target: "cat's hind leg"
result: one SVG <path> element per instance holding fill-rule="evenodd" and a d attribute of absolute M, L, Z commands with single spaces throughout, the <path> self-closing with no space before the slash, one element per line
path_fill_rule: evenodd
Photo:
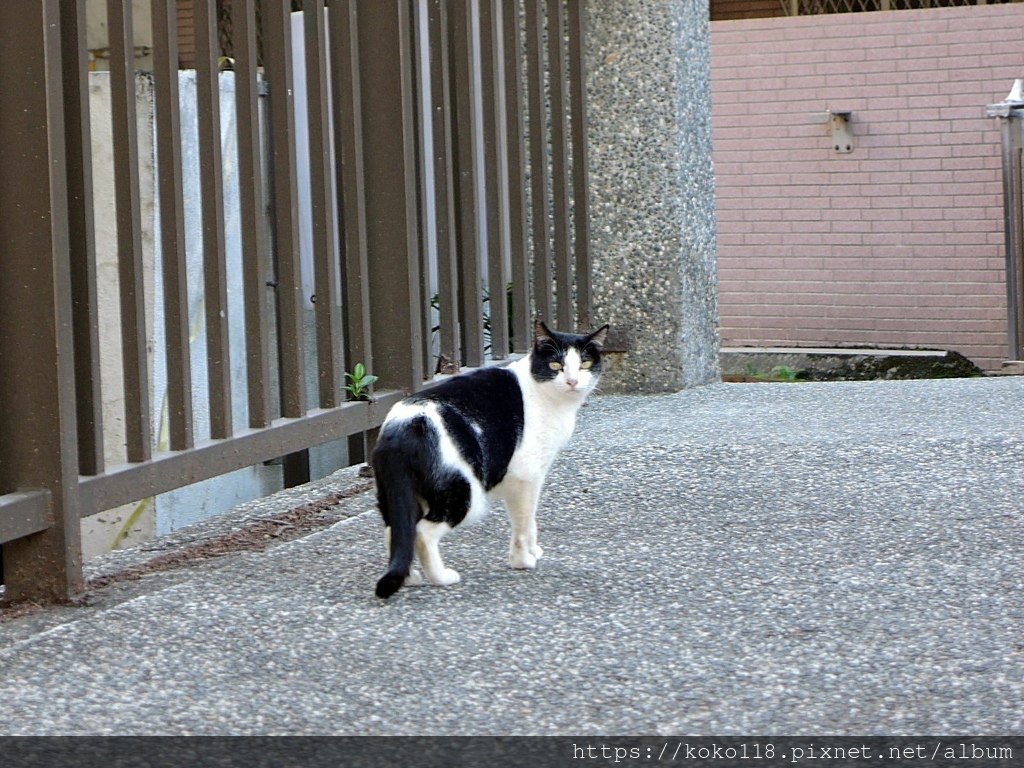
<path fill-rule="evenodd" d="M 517 569 L 532 569 L 536 567 L 537 562 L 543 555 L 543 551 L 538 542 L 538 535 L 536 521 L 536 512 L 540 491 L 539 487 L 531 483 L 519 482 L 507 492 L 505 498 L 512 529 L 509 556 L 510 566 Z"/>
<path fill-rule="evenodd" d="M 433 585 L 442 586 L 451 585 L 460 582 L 460 577 L 457 571 L 445 567 L 439 551 L 439 541 L 451 528 L 450 524 L 422 519 L 417 523 L 416 550 L 427 581 Z"/>

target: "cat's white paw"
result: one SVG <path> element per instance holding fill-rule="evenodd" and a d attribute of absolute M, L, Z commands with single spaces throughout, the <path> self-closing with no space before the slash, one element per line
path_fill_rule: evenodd
<path fill-rule="evenodd" d="M 536 568 L 537 561 L 537 557 L 531 553 L 523 550 L 516 550 L 510 553 L 509 563 L 512 568 L 517 569 L 532 569 Z"/>
<path fill-rule="evenodd" d="M 425 582 L 423 575 L 417 570 L 411 570 L 409 575 L 404 582 L 404 586 L 408 587 L 419 586 L 423 585 Z"/>
<path fill-rule="evenodd" d="M 461 579 L 459 573 L 453 569 L 449 568 L 445 568 L 438 574 L 431 578 L 431 583 L 437 586 L 446 586 L 458 583 Z"/>
<path fill-rule="evenodd" d="M 531 542 L 531 537 L 525 535 L 513 539 L 510 546 L 509 555 L 509 562 L 511 567 L 517 569 L 532 569 L 536 568 L 537 561 L 542 557 L 543 551 L 534 538 Z"/>

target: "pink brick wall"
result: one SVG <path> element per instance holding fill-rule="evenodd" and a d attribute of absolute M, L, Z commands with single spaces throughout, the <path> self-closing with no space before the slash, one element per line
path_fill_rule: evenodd
<path fill-rule="evenodd" d="M 1008 355 L 1000 142 L 997 121 L 985 117 L 984 105 L 1002 100 L 1016 77 L 1024 76 L 1024 5 L 999 5 L 926 10 L 713 22 L 712 27 L 712 80 L 722 342 L 724 346 L 759 345 L 925 347 L 958 350 L 986 369 L 996 369 Z M 852 110 L 853 154 L 836 154 L 823 115 L 829 109 Z"/>

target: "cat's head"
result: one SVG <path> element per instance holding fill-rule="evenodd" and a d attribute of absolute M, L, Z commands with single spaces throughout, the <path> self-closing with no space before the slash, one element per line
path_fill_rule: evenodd
<path fill-rule="evenodd" d="M 563 333 L 550 330 L 543 322 L 538 320 L 535 326 L 535 335 L 533 349 L 531 353 L 531 372 L 533 379 L 540 384 L 551 388 L 556 392 L 570 396 L 586 397 L 595 387 L 601 370 L 601 354 L 609 327 L 606 325 L 587 335 Z"/>

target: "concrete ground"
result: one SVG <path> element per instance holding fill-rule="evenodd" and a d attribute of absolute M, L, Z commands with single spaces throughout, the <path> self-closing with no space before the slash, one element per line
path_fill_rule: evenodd
<path fill-rule="evenodd" d="M 475 529 L 456 531 L 443 545 L 448 563 L 463 575 L 456 587 L 406 589 L 386 603 L 371 594 L 384 565 L 381 525 L 366 491 L 342 502 L 342 520 L 326 530 L 257 553 L 238 553 L 99 591 L 87 607 L 55 609 L 0 624 L 0 734 L 782 734 L 1019 733 L 1024 727 L 1024 377 L 892 382 L 718 385 L 665 396 L 595 398 L 583 412 L 574 442 L 556 465 L 539 514 L 544 557 L 535 573 L 506 568 L 507 521 L 497 513 Z M 265 501 L 259 515 L 326 492 L 322 484 Z M 92 563 L 91 573 L 111 572 L 151 553 L 135 551 Z M 342 485 L 358 480 L 348 471 L 330 482 Z"/>

